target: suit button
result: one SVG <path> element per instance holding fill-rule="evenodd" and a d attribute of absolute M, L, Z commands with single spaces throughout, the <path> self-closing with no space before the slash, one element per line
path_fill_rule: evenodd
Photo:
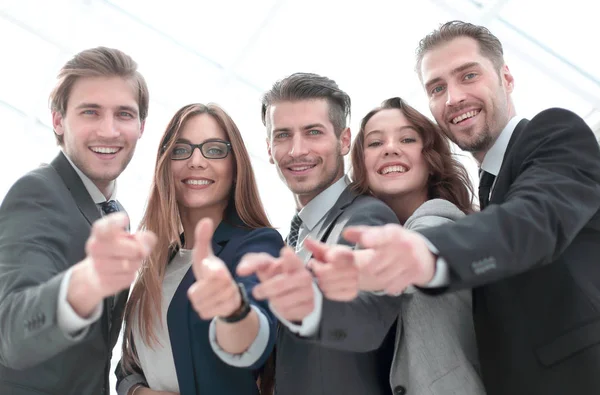
<path fill-rule="evenodd" d="M 401 386 L 396 386 L 393 390 L 394 395 L 404 395 L 406 394 L 406 390 L 405 387 Z"/>
<path fill-rule="evenodd" d="M 336 340 L 343 340 L 347 337 L 347 333 L 344 330 L 340 329 L 336 329 L 331 332 L 331 336 Z"/>

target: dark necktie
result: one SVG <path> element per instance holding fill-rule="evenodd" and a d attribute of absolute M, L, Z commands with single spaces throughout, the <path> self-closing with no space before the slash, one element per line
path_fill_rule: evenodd
<path fill-rule="evenodd" d="M 99 204 L 100 205 L 103 213 L 106 215 L 114 213 L 120 211 L 119 207 L 116 201 L 114 200 L 110 200 Z"/>
<path fill-rule="evenodd" d="M 108 215 L 120 211 L 119 206 L 115 200 L 110 200 L 99 204 L 102 210 L 103 215 Z M 108 327 L 108 332 L 110 333 L 112 326 L 112 316 L 114 305 L 114 296 L 111 296 L 106 299 L 107 306 L 106 304 Z"/>
<path fill-rule="evenodd" d="M 479 185 L 479 194 L 480 210 L 482 210 L 489 204 L 489 200 L 490 192 L 496 177 L 492 174 L 486 171 L 482 170 L 481 173 Z"/>
<path fill-rule="evenodd" d="M 300 218 L 298 214 L 295 214 L 292 220 L 290 231 L 287 237 L 287 244 L 292 247 L 295 248 L 297 244 L 298 241 L 299 229 L 302 223 L 302 219 Z"/>

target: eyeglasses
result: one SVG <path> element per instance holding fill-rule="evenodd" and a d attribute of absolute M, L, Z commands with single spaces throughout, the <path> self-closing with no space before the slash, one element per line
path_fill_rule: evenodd
<path fill-rule="evenodd" d="M 209 140 L 199 144 L 194 144 L 183 142 L 177 142 L 173 147 L 170 154 L 170 158 L 173 160 L 184 160 L 191 157 L 196 147 L 197 147 L 206 159 L 222 159 L 226 157 L 231 150 L 231 143 L 221 140 Z"/>

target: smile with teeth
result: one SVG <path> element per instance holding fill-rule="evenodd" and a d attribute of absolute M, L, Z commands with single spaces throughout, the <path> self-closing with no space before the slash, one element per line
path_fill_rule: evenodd
<path fill-rule="evenodd" d="M 404 173 L 408 170 L 406 167 L 399 165 L 390 165 L 392 166 L 387 166 L 383 168 L 379 171 L 380 174 L 385 175 L 391 173 Z"/>
<path fill-rule="evenodd" d="M 213 183 L 214 181 L 203 179 L 188 179 L 184 181 L 185 184 L 194 185 L 208 185 Z"/>
<path fill-rule="evenodd" d="M 289 170 L 298 172 L 301 171 L 307 170 L 315 167 L 317 165 L 302 165 L 300 166 L 294 166 L 288 167 Z"/>
<path fill-rule="evenodd" d="M 467 112 L 456 117 L 452 119 L 452 123 L 455 124 L 456 124 L 466 119 L 471 118 L 478 114 L 481 111 L 479 110 L 474 110 Z"/>
<path fill-rule="evenodd" d="M 111 147 L 90 147 L 91 150 L 96 153 L 105 154 L 113 154 L 119 151 L 120 149 L 121 148 Z"/>

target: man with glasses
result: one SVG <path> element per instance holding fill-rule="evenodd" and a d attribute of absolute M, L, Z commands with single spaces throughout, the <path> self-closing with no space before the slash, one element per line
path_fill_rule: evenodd
<path fill-rule="evenodd" d="M 51 163 L 30 172 L 17 181 L 5 196 L 0 211 L 0 393 L 15 395 L 49 394 L 56 395 L 109 395 L 109 374 L 112 351 L 120 332 L 122 316 L 130 286 L 142 261 L 155 245 L 155 236 L 147 232 L 128 234 L 129 221 L 116 197 L 116 179 L 131 160 L 137 142 L 143 131 L 148 108 L 148 90 L 135 62 L 119 50 L 100 47 L 80 52 L 65 64 L 58 75 L 58 82 L 50 97 L 54 132 L 61 151 Z"/>

